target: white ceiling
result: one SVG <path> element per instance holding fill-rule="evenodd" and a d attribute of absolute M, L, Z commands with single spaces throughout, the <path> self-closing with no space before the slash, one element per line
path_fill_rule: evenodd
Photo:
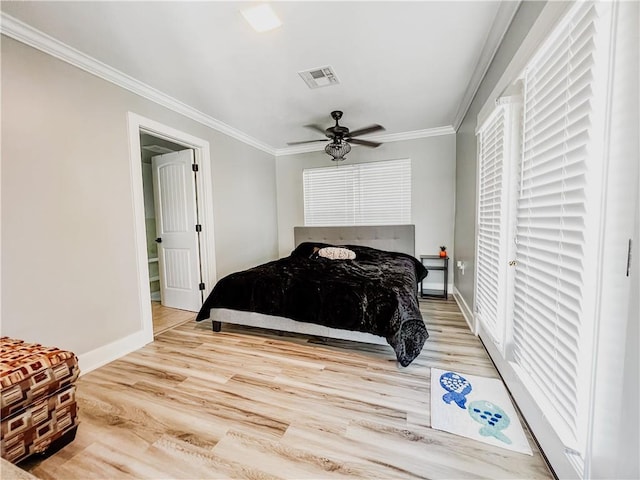
<path fill-rule="evenodd" d="M 316 132 L 302 127 L 311 122 L 331 126 L 330 111 L 344 110 L 343 124 L 354 130 L 376 122 L 386 127 L 386 135 L 455 125 L 507 25 L 504 18 L 491 29 L 503 6 L 498 1 L 356 2 L 271 2 L 272 7 L 284 23 L 279 29 L 264 33 L 254 32 L 240 14 L 240 9 L 257 2 L 1 2 L 3 12 L 106 64 L 275 149 L 285 148 L 287 142 L 320 138 Z M 296 72 L 325 65 L 333 67 L 340 81 L 340 85 L 310 90 Z"/>

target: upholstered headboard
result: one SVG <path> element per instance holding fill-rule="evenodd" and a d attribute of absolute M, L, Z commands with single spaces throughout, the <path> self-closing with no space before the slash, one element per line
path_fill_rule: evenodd
<path fill-rule="evenodd" d="M 294 227 L 294 238 L 296 247 L 302 242 L 321 242 L 339 245 L 362 245 L 389 251 L 400 252 L 415 256 L 415 225 L 383 225 L 381 226 L 347 226 L 325 227 Z"/>

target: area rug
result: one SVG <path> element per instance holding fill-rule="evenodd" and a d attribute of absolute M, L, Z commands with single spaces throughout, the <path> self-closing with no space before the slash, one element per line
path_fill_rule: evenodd
<path fill-rule="evenodd" d="M 431 420 L 432 428 L 448 432 L 521 453 L 533 455 L 515 409 L 501 380 L 431 368 Z"/>

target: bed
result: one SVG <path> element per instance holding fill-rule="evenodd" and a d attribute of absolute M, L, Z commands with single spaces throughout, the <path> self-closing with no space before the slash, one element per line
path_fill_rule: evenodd
<path fill-rule="evenodd" d="M 428 272 L 414 256 L 414 225 L 396 226 L 348 227 L 294 227 L 295 248 L 289 256 L 240 272 L 233 273 L 220 280 L 204 303 L 195 320 L 201 321 L 211 317 L 214 331 L 219 331 L 222 322 L 377 344 L 389 344 L 394 349 L 398 362 L 403 366 L 409 365 L 420 352 L 428 334 L 419 309 L 417 294 L 417 284 Z M 332 246 L 345 247 L 355 259 L 329 259 L 321 255 Z"/>

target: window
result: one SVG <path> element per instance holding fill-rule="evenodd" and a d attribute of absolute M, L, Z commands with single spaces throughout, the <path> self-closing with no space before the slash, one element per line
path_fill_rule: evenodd
<path fill-rule="evenodd" d="M 411 224 L 411 159 L 396 160 L 308 169 L 303 170 L 304 204 L 305 226 L 367 225 L 404 224 Z"/>
<path fill-rule="evenodd" d="M 502 98 L 494 111 L 477 130 L 479 171 L 478 186 L 475 305 L 476 317 L 504 355 L 504 343 L 507 325 L 505 321 L 508 299 L 504 294 L 512 277 L 512 273 L 508 267 L 508 262 L 514 257 L 513 244 L 508 239 L 514 235 L 509 229 L 509 218 L 513 215 L 511 206 L 516 198 L 515 185 L 517 166 L 507 160 L 518 156 L 521 125 L 521 94 Z"/>
<path fill-rule="evenodd" d="M 584 352 L 591 350 L 591 335 L 595 305 L 588 305 L 596 293 L 594 282 L 597 273 L 594 260 L 598 238 L 599 196 L 602 180 L 603 156 L 597 152 L 595 108 L 598 76 L 596 69 L 598 39 L 598 10 L 593 3 L 579 4 L 527 67 L 524 79 L 525 93 L 521 177 L 516 220 L 516 257 L 513 317 L 513 358 L 533 391 L 549 402 L 549 406 L 557 415 L 555 422 L 567 445 L 578 451 L 583 449 L 575 442 L 586 432 L 578 432 L 579 417 L 586 418 L 582 399 L 587 398 L 590 364 Z"/>
<path fill-rule="evenodd" d="M 475 310 L 476 318 L 554 429 L 579 472 L 587 449 L 589 396 L 591 390 L 593 335 L 596 320 L 598 285 L 598 255 L 602 214 L 601 199 L 605 178 L 602 133 L 605 129 L 609 40 L 606 3 L 580 2 L 575 4 L 527 64 L 518 82 L 523 84 L 522 112 L 503 98 L 477 130 L 478 143 L 477 258 Z"/>

